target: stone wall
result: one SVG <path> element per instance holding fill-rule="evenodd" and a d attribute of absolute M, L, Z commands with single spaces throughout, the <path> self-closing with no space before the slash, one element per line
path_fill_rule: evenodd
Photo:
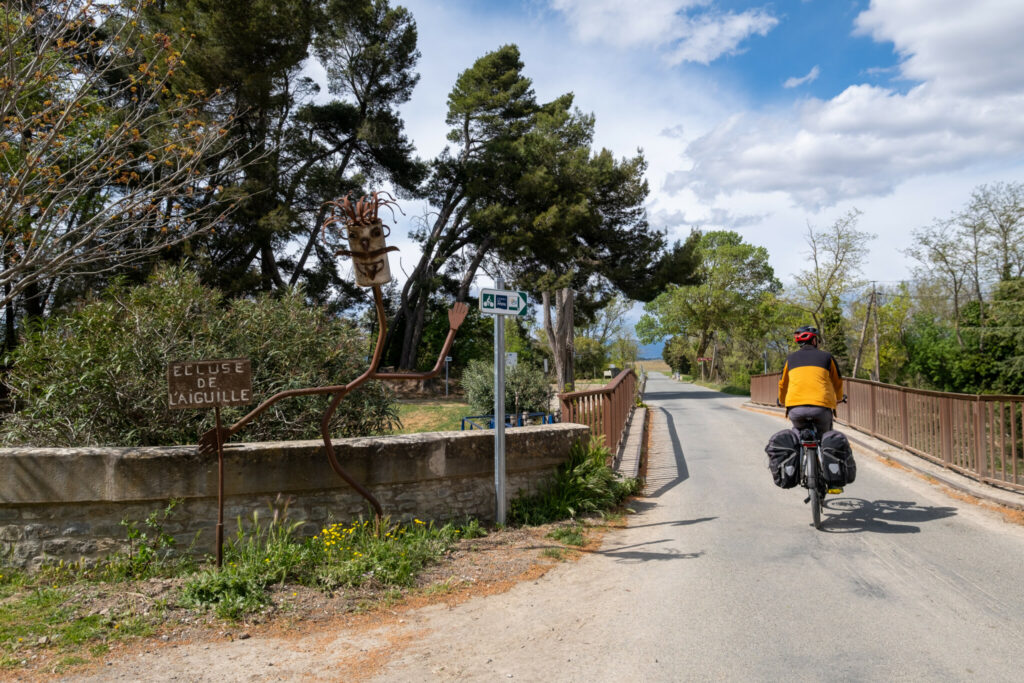
<path fill-rule="evenodd" d="M 99 558 L 127 544 L 122 520 L 141 522 L 173 498 L 183 501 L 164 528 L 186 546 L 199 534 L 197 553 L 213 553 L 217 508 L 217 455 L 202 456 L 192 447 L 147 448 L 0 448 L 0 548 L 3 564 L 32 568 L 45 561 Z M 493 432 L 488 430 L 336 440 L 334 449 L 343 468 L 372 491 L 392 520 L 474 518 L 492 521 L 495 514 Z M 339 478 L 330 467 L 320 441 L 229 444 L 225 449 L 225 539 L 235 530 L 236 519 L 251 520 L 254 510 L 267 520 L 273 505 L 288 501 L 288 519 L 304 521 L 302 532 L 314 534 L 326 523 L 373 515 L 366 501 Z M 567 457 L 572 444 L 589 433 L 582 425 L 556 424 L 506 430 L 507 490 L 510 498 L 520 490 L 535 491 Z"/>

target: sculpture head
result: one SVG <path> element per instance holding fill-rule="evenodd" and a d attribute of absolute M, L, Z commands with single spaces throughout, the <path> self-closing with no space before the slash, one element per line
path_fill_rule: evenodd
<path fill-rule="evenodd" d="M 394 205 L 394 199 L 381 199 L 381 193 L 374 192 L 370 197 L 364 196 L 353 205 L 348 195 L 340 201 L 327 202 L 332 208 L 332 214 L 324 223 L 323 232 L 325 243 L 338 255 L 351 256 L 358 286 L 367 287 L 386 284 L 391 278 L 387 253 L 399 249 L 386 246 L 385 241 L 391 231 L 378 216 L 380 207 Z M 348 249 L 339 248 L 342 241 L 347 239 Z"/>

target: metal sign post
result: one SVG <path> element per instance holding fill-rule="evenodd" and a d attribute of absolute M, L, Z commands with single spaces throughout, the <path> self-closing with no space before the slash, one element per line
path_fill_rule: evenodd
<path fill-rule="evenodd" d="M 503 526 L 506 522 L 505 421 L 505 412 L 504 397 L 506 360 L 504 326 L 504 315 L 526 315 L 528 301 L 526 292 L 511 290 L 504 290 L 504 279 L 498 276 L 495 281 L 495 289 L 481 289 L 480 301 L 481 313 L 494 315 L 494 408 L 495 456 L 496 521 Z"/>
<path fill-rule="evenodd" d="M 247 405 L 252 403 L 251 374 L 251 362 L 247 359 L 232 359 L 176 362 L 169 363 L 167 371 L 170 409 L 205 408 L 214 406 L 216 426 L 216 448 L 218 459 L 218 519 L 216 529 L 216 564 L 219 569 L 223 561 L 223 519 L 224 469 L 221 416 L 220 411 L 221 406 Z"/>
<path fill-rule="evenodd" d="M 504 316 L 500 314 L 494 314 L 494 348 L 495 370 L 494 393 L 495 464 L 496 516 L 496 522 L 502 525 L 506 524 L 506 499 L 505 486 L 506 482 L 505 453 L 505 417 L 504 413 L 505 361 Z M 504 283 L 502 278 L 498 277 L 495 283 L 500 290 Z"/>

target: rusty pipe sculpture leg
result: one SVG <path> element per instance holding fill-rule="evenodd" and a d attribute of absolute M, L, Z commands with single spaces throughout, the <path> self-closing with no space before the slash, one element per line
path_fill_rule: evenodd
<path fill-rule="evenodd" d="M 341 466 L 335 455 L 330 435 L 330 422 L 340 402 L 348 392 L 344 391 L 333 396 L 329 407 L 322 418 L 321 427 L 321 432 L 325 447 L 325 451 L 330 465 L 335 472 L 347 483 L 361 495 L 373 506 L 378 522 L 383 516 L 383 509 L 380 503 L 372 493 L 348 474 Z"/>

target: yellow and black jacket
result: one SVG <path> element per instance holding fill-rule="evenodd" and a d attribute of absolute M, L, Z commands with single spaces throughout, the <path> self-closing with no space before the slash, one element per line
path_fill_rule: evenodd
<path fill-rule="evenodd" d="M 836 363 L 831 354 L 808 344 L 788 355 L 779 384 L 779 403 L 788 409 L 795 406 L 820 406 L 835 410 L 838 401 L 843 395 L 842 379 Z"/>

